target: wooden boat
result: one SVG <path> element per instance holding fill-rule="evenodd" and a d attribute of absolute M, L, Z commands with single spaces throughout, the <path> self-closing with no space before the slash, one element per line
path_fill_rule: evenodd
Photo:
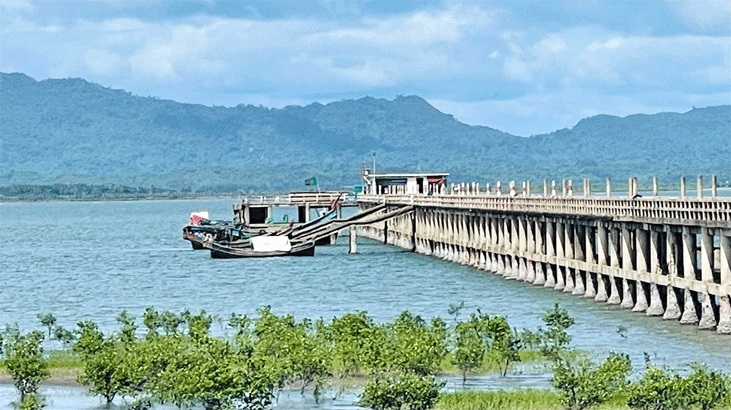
<path fill-rule="evenodd" d="M 190 241 L 194 250 L 207 249 L 205 242 L 215 242 L 233 248 L 251 248 L 250 238 L 258 236 L 284 236 L 291 237 L 293 233 L 319 225 L 335 215 L 336 211 L 332 210 L 311 221 L 301 224 L 291 224 L 283 226 L 259 225 L 246 226 L 228 221 L 208 220 L 208 211 L 199 211 L 190 213 L 190 224 L 183 228 L 183 239 Z M 329 237 L 321 238 L 315 241 L 315 245 L 331 245 L 337 237 L 337 232 Z"/>
<path fill-rule="evenodd" d="M 183 228 L 183 234 L 182 232 L 183 239 L 190 241 L 193 249 L 196 250 L 204 249 L 204 243 L 208 238 L 217 239 L 223 239 L 226 229 L 234 226 L 228 223 L 214 223 L 212 224 L 188 225 Z"/>
<path fill-rule="evenodd" d="M 275 257 L 282 256 L 314 256 L 315 250 L 315 246 L 314 242 L 303 243 L 292 245 L 290 250 L 257 250 L 253 247 L 244 248 L 227 246 L 223 244 L 215 242 L 211 242 L 204 245 L 210 250 L 212 258 L 220 259 L 237 258 Z"/>

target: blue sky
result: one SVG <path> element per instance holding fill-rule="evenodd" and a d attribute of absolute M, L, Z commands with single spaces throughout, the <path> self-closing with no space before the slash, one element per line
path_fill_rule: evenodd
<path fill-rule="evenodd" d="M 123 88 L 135 94 L 209 105 L 259 104 L 271 107 L 372 96 L 391 99 L 399 95 L 419 95 L 441 110 L 470 125 L 484 125 L 524 136 L 570 127 L 583 118 L 600 113 L 619 115 L 673 111 L 683 112 L 698 107 L 731 103 L 731 0 L 640 0 L 632 1 L 612 0 L 376 1 L 296 0 L 277 1 L 189 0 L 171 1 L 106 0 L 72 1 L 0 0 L 0 72 L 23 72 L 37 79 L 79 77 L 113 88 Z"/>

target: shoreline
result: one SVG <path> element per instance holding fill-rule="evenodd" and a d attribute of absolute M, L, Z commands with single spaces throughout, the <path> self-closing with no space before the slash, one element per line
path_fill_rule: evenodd
<path fill-rule="evenodd" d="M 6 197 L 0 196 L 0 204 L 7 203 L 23 203 L 46 202 L 120 202 L 143 201 L 168 200 L 187 200 L 210 199 L 237 199 L 241 194 L 229 193 L 231 194 L 221 194 L 197 195 L 189 196 L 185 195 L 181 196 L 139 196 L 97 197 L 93 196 L 65 197 L 35 197 L 31 198 L 11 197 Z"/>

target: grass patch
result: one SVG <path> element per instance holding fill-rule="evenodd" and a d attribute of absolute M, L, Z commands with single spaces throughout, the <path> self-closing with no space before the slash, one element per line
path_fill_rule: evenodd
<path fill-rule="evenodd" d="M 555 410 L 566 409 L 561 403 L 559 394 L 555 391 L 543 389 L 522 389 L 518 390 L 468 391 L 441 394 L 434 410 Z M 627 399 L 625 395 L 619 393 L 608 402 L 591 408 L 599 410 L 624 410 L 629 409 L 626 404 Z"/>
<path fill-rule="evenodd" d="M 550 369 L 550 365 L 538 349 L 532 350 L 519 350 L 520 362 L 516 363 L 511 363 L 510 370 L 522 364 L 534 364 L 537 370 Z M 491 374 L 501 372 L 501 363 L 499 363 L 497 358 L 490 355 L 486 355 L 481 366 L 473 371 L 468 373 L 468 376 Z M 462 372 L 452 362 L 453 354 L 449 352 L 441 362 L 441 371 L 443 375 L 461 376 Z"/>
<path fill-rule="evenodd" d="M 49 370 L 62 369 L 66 370 L 75 369 L 83 369 L 83 363 L 79 355 L 69 350 L 55 350 L 49 352 L 47 356 L 48 362 Z"/>
<path fill-rule="evenodd" d="M 487 391 L 464 391 L 452 393 L 445 393 L 441 394 L 435 409 L 452 410 L 485 410 L 490 409 L 513 410 L 539 410 L 562 409 L 559 395 L 555 392 L 549 390 L 529 389 L 521 390 L 507 391 L 503 390 Z"/>

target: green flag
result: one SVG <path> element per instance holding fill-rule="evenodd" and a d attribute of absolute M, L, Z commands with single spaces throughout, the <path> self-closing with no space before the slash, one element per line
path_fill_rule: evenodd
<path fill-rule="evenodd" d="M 313 186 L 317 185 L 317 179 L 316 177 L 312 177 L 305 180 L 305 185 L 308 186 Z"/>

